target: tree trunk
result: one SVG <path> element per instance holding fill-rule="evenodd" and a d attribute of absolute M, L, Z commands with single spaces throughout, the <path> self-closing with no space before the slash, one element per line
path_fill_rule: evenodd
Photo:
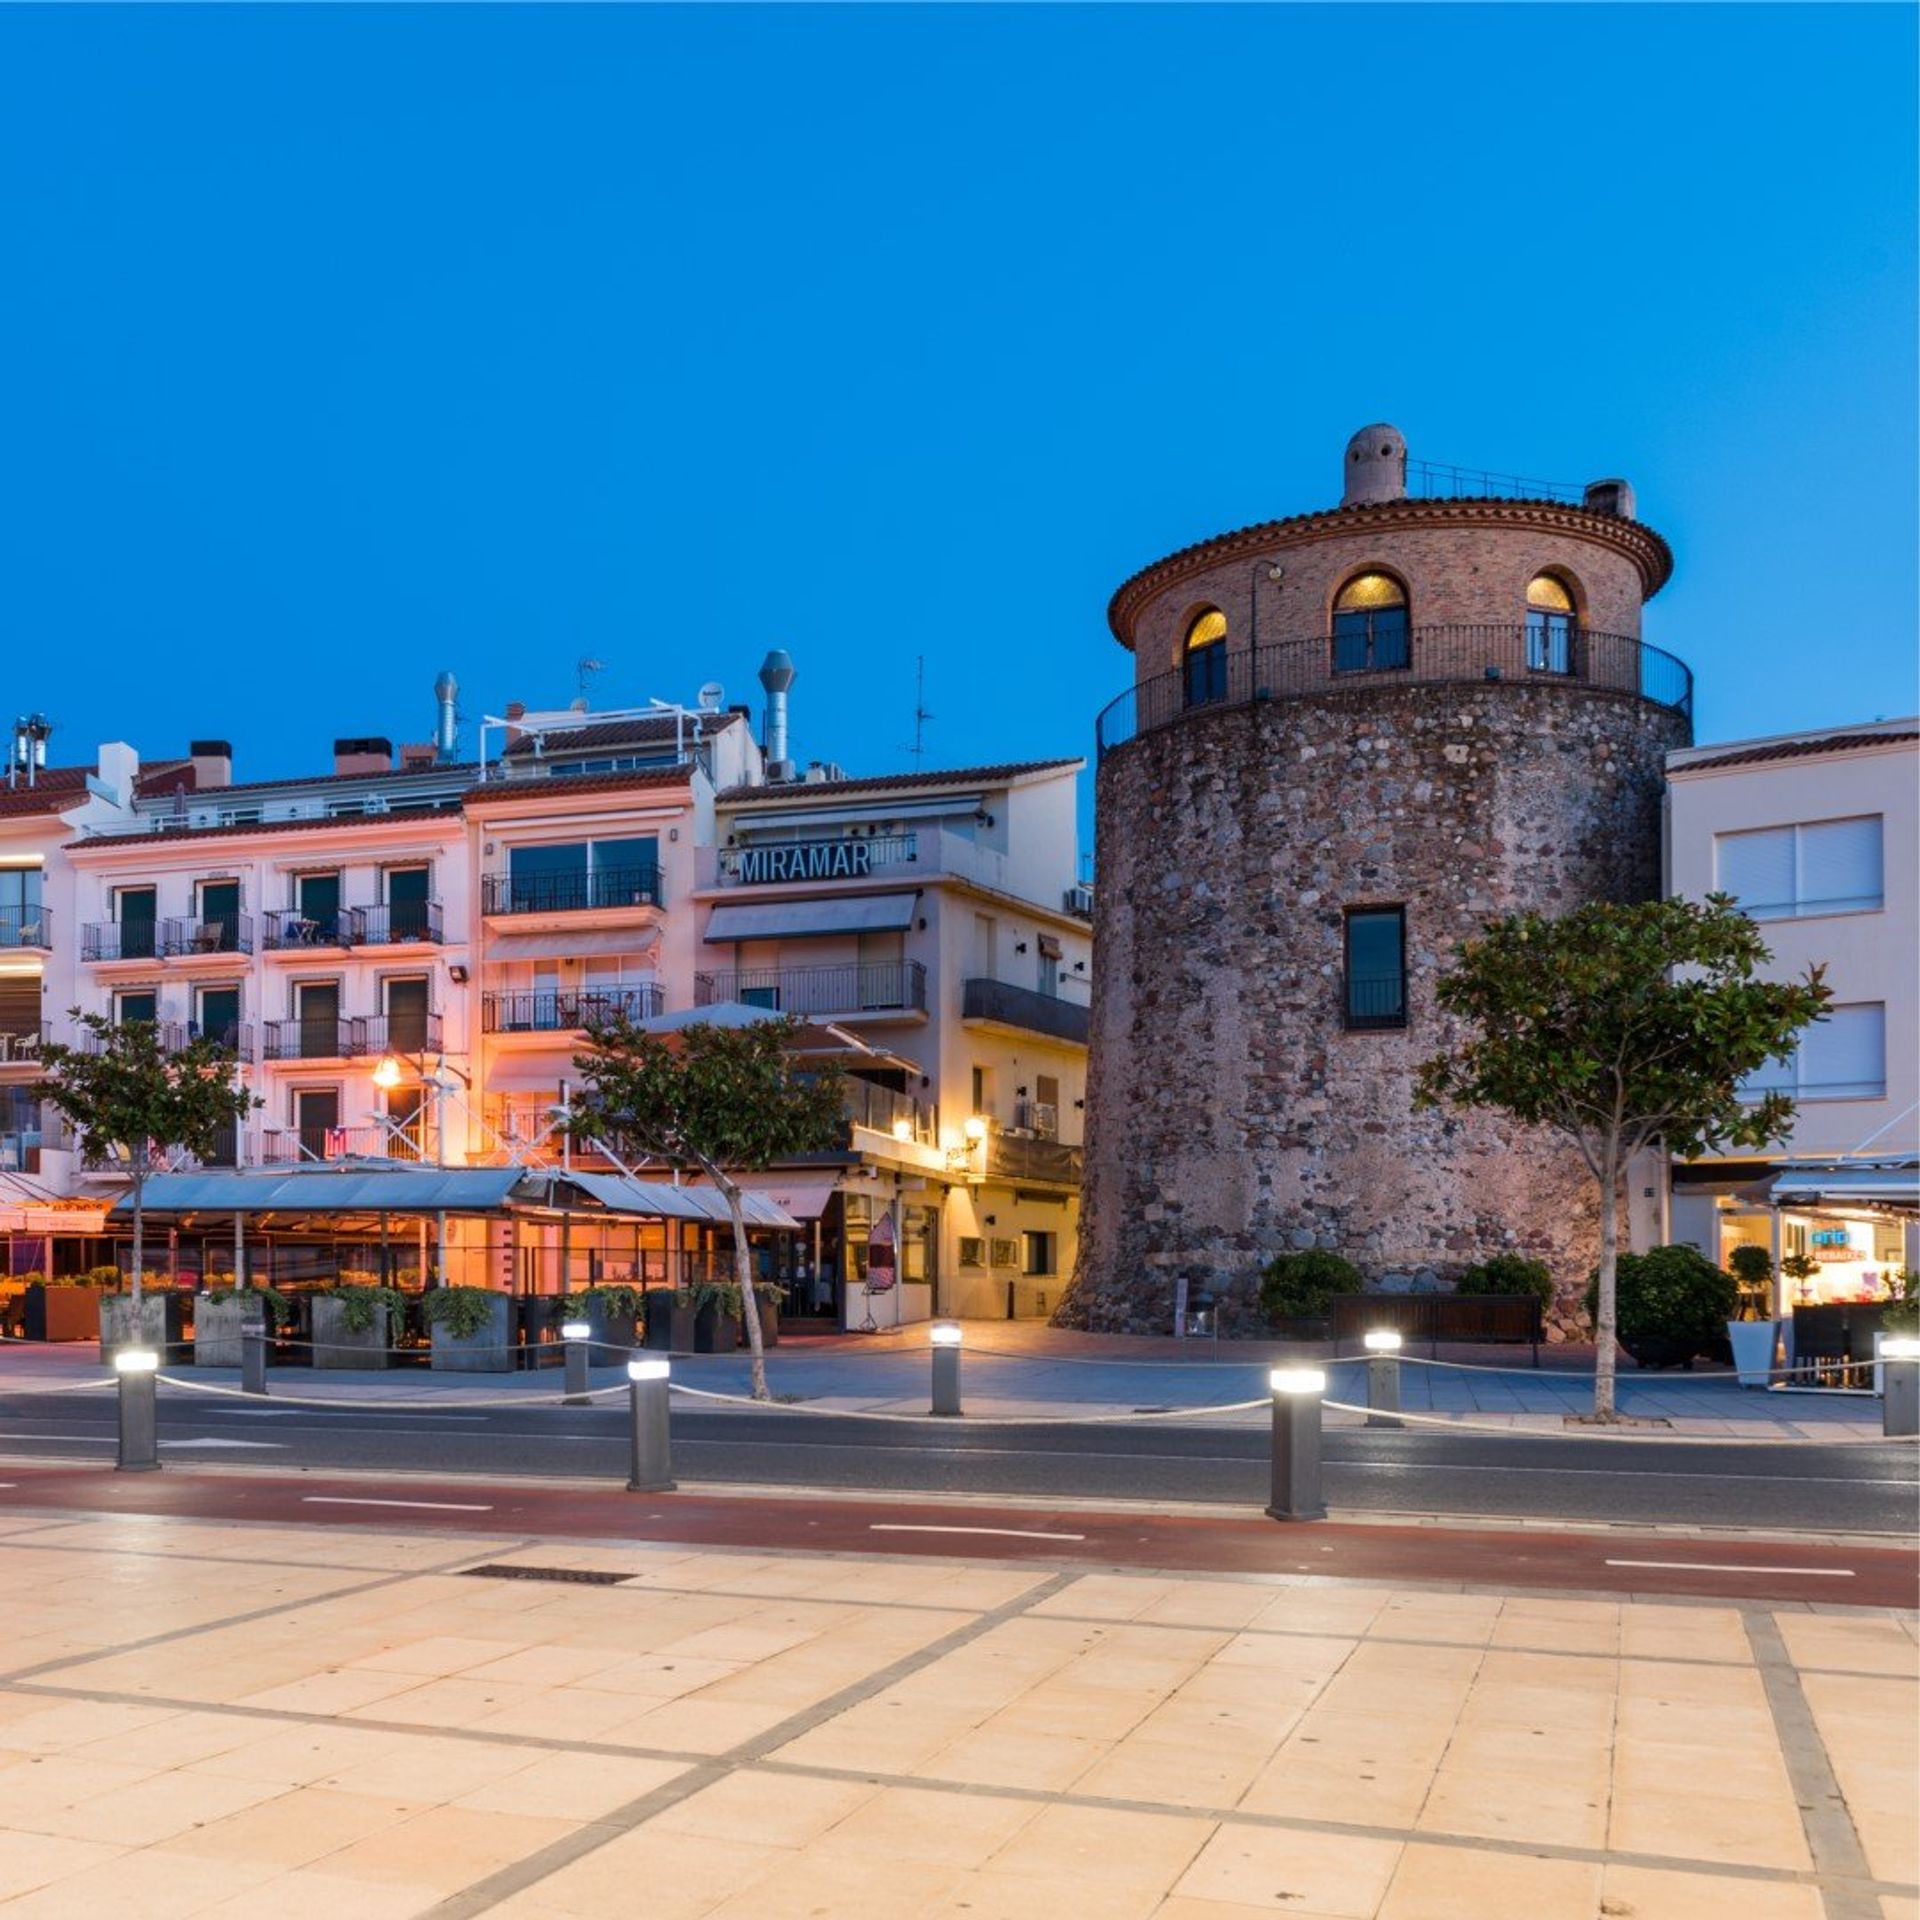
<path fill-rule="evenodd" d="M 1596 1356 L 1594 1419 L 1609 1422 L 1617 1417 L 1615 1392 L 1617 1339 L 1616 1279 L 1618 1244 L 1618 1192 L 1620 1171 L 1617 1144 L 1609 1141 L 1601 1158 L 1600 1250 L 1597 1275 Z"/>
<path fill-rule="evenodd" d="M 732 1222 L 735 1274 L 742 1305 L 742 1314 L 750 1352 L 752 1398 L 759 1401 L 771 1400 L 765 1370 L 765 1351 L 753 1282 L 751 1252 L 748 1243 L 743 1196 L 737 1184 L 722 1177 L 720 1182 L 726 1197 Z"/>
<path fill-rule="evenodd" d="M 143 1295 L 144 1237 L 143 1203 L 144 1197 L 144 1175 L 136 1169 L 131 1176 L 133 1211 L 132 1272 L 130 1289 L 132 1306 L 133 1337 L 137 1343 L 141 1319 L 141 1306 Z"/>

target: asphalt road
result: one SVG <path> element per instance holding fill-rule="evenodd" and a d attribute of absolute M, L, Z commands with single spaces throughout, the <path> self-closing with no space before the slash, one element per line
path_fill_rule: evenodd
<path fill-rule="evenodd" d="M 1650 1442 L 1331 1428 L 1325 1437 L 1325 1499 L 1334 1508 L 1368 1512 L 1913 1535 L 1920 1512 L 1920 1462 L 1914 1447 L 1751 1442 Z M 683 1482 L 804 1488 L 1242 1504 L 1258 1510 L 1268 1499 L 1268 1439 L 1263 1429 L 1188 1426 L 1166 1421 L 1061 1426 L 899 1422 L 775 1411 L 690 1410 L 675 1404 L 674 1467 Z M 374 1470 L 622 1481 L 626 1470 L 626 1417 L 618 1405 L 428 1412 L 383 1410 L 376 1404 L 328 1411 L 162 1398 L 160 1424 L 163 1458 L 286 1470 Z M 105 1464 L 112 1458 L 115 1414 L 110 1394 L 0 1396 L 0 1457 Z"/>

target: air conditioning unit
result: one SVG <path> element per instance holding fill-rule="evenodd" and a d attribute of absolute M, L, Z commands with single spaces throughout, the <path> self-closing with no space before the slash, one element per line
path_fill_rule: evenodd
<path fill-rule="evenodd" d="M 1076 885 L 1066 889 L 1063 898 L 1064 911 L 1075 916 L 1092 918 L 1094 903 L 1093 888 L 1086 885 Z"/>

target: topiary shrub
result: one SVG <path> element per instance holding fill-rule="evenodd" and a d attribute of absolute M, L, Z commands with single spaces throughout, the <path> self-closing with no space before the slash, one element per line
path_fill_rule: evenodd
<path fill-rule="evenodd" d="M 1557 1289 L 1550 1270 L 1545 1263 L 1512 1253 L 1502 1253 L 1466 1270 L 1457 1282 L 1456 1293 L 1470 1296 L 1535 1296 L 1544 1306 L 1553 1304 Z"/>
<path fill-rule="evenodd" d="M 1883 1314 L 1882 1329 L 1885 1333 L 1905 1336 L 1920 1334 L 1920 1272 L 1904 1267 L 1884 1279 L 1889 1301 Z"/>
<path fill-rule="evenodd" d="M 1768 1248 L 1749 1244 L 1734 1247 L 1729 1253 L 1727 1264 L 1737 1286 L 1740 1300 L 1739 1317 L 1744 1320 L 1763 1321 L 1773 1319 L 1773 1289 L 1774 1265 Z"/>
<path fill-rule="evenodd" d="M 1694 1356 L 1714 1350 L 1725 1338 L 1725 1323 L 1735 1317 L 1740 1298 L 1736 1280 L 1690 1245 L 1667 1245 L 1639 1254 L 1618 1255 L 1616 1286 L 1617 1333 L 1621 1344 L 1645 1366 L 1690 1365 Z M 1589 1315 L 1598 1321 L 1598 1277 L 1589 1280 L 1585 1298 Z"/>
<path fill-rule="evenodd" d="M 1359 1270 L 1341 1256 L 1321 1248 L 1276 1255 L 1261 1272 L 1260 1301 L 1263 1311 L 1272 1322 L 1325 1318 L 1333 1297 L 1362 1292 L 1363 1284 Z"/>

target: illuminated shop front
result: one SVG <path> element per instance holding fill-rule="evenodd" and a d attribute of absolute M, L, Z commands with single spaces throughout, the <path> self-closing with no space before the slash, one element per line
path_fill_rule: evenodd
<path fill-rule="evenodd" d="M 1883 1302 L 1898 1295 L 1903 1269 L 1920 1268 L 1920 1168 L 1910 1161 L 1861 1166 L 1787 1167 L 1766 1179 L 1749 1182 L 1715 1197 L 1716 1246 L 1706 1250 L 1723 1266 L 1737 1246 L 1766 1248 L 1776 1265 L 1777 1309 L 1783 1317 L 1796 1307 Z"/>

